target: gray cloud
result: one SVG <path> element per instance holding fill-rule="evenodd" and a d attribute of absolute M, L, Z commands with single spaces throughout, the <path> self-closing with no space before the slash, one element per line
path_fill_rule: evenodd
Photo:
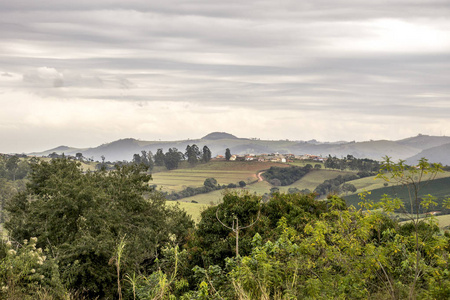
<path fill-rule="evenodd" d="M 422 118 L 446 120 L 450 112 L 448 79 L 450 75 L 450 22 L 448 18 L 450 7 L 447 0 L 341 1 L 322 0 L 308 1 L 209 1 L 150 1 L 82 0 L 73 2 L 17 0 L 0 2 L 0 88 L 3 92 L 16 91 L 68 101 L 87 99 L 94 101 L 119 101 L 142 105 L 155 102 L 190 103 L 212 109 L 243 108 L 257 112 L 283 109 L 301 114 L 316 112 L 358 115 L 361 119 L 372 116 Z"/>

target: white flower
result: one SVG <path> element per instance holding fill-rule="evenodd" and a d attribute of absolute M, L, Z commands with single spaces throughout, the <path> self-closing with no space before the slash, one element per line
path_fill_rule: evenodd
<path fill-rule="evenodd" d="M 31 269 L 31 273 L 35 273 L 37 271 L 35 269 Z"/>
<path fill-rule="evenodd" d="M 16 253 L 16 251 L 12 249 L 11 249 L 7 252 L 11 255 L 15 255 Z"/>

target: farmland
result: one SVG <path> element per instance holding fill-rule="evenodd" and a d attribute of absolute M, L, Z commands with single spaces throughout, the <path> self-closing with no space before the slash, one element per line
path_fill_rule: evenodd
<path fill-rule="evenodd" d="M 215 161 L 205 164 L 200 164 L 194 167 L 189 167 L 168 171 L 157 172 L 152 175 L 153 179 L 152 184 L 155 184 L 165 192 L 180 191 L 187 187 L 198 187 L 202 186 L 206 178 L 215 178 L 220 185 L 232 183 L 237 183 L 240 181 L 244 181 L 248 184 L 257 181 L 257 175 L 258 171 L 267 169 L 273 166 L 279 166 L 283 167 L 287 166 L 286 164 L 258 162 L 222 161 Z"/>

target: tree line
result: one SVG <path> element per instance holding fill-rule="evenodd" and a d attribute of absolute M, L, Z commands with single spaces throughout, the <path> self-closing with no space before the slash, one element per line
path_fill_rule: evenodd
<path fill-rule="evenodd" d="M 212 153 L 206 144 L 201 151 L 196 144 L 191 145 L 187 145 L 184 153 L 179 151 L 176 147 L 169 148 L 165 154 L 163 148 L 159 148 L 154 155 L 151 151 L 141 151 L 141 154 L 134 154 L 132 162 L 136 164 L 143 164 L 148 167 L 149 170 L 151 170 L 156 166 L 165 166 L 169 170 L 177 169 L 181 161 L 185 160 L 192 166 L 198 163 L 206 163 L 210 161 L 212 157 Z"/>
<path fill-rule="evenodd" d="M 356 158 L 352 155 L 348 155 L 344 158 L 340 159 L 334 156 L 329 155 L 326 161 L 324 162 L 324 166 L 327 168 L 343 170 L 347 169 L 359 171 L 372 173 L 374 175 L 379 171 L 381 166 L 380 162 L 366 158 L 361 158 L 363 159 Z"/>

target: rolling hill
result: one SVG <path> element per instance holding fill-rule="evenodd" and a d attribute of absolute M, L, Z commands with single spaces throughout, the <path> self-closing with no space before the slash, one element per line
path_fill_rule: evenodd
<path fill-rule="evenodd" d="M 387 155 L 395 160 L 402 159 L 407 159 L 413 163 L 416 156 L 420 157 L 424 156 L 433 161 L 440 161 L 446 164 L 450 164 L 445 155 L 450 147 L 450 137 L 420 135 L 396 141 L 383 140 L 356 142 L 319 142 L 315 140 L 307 141 L 273 140 L 266 140 L 239 138 L 231 134 L 223 132 L 213 132 L 201 138 L 193 140 L 167 141 L 143 141 L 130 138 L 123 139 L 95 147 L 84 149 L 80 149 L 63 146 L 41 152 L 29 153 L 30 155 L 45 156 L 53 152 L 60 154 L 73 155 L 81 151 L 85 157 L 101 161 L 101 156 L 105 156 L 106 160 L 112 162 L 132 159 L 133 155 L 143 150 L 155 152 L 161 147 L 164 151 L 174 147 L 183 152 L 187 145 L 195 144 L 201 148 L 205 145 L 209 147 L 213 156 L 224 154 L 226 148 L 230 148 L 232 154 L 245 154 L 249 153 L 258 154 L 268 153 L 295 154 L 308 154 L 326 156 L 330 155 L 339 157 L 343 157 L 349 154 L 359 158 L 367 158 L 380 160 Z"/>
<path fill-rule="evenodd" d="M 407 159 L 406 162 L 408 164 L 415 164 L 423 157 L 429 158 L 429 162 L 434 163 L 441 163 L 444 165 L 450 165 L 450 143 L 449 143 L 447 144 L 446 144 L 426 149 L 415 155 Z"/>

